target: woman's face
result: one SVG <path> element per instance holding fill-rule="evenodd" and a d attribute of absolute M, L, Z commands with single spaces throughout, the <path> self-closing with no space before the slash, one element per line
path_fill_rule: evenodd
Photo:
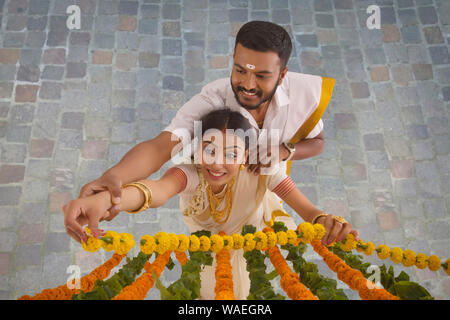
<path fill-rule="evenodd" d="M 224 185 L 232 179 L 239 171 L 240 165 L 244 163 L 248 153 L 245 149 L 245 144 L 244 140 L 236 135 L 229 133 L 225 133 L 219 130 L 215 129 L 213 130 L 208 130 L 203 136 L 201 149 L 202 153 L 201 160 L 202 158 L 201 170 L 207 182 L 216 189 Z"/>

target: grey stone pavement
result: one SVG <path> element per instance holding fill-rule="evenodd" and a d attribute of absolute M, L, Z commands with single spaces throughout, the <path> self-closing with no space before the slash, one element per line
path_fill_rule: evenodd
<path fill-rule="evenodd" d="M 96 178 L 120 160 L 125 153 L 138 143 L 156 136 L 175 114 L 178 108 L 210 81 L 230 75 L 235 33 L 248 20 L 269 20 L 284 26 L 292 36 L 294 50 L 288 66 L 290 70 L 336 78 L 332 101 L 324 114 L 325 151 L 320 156 L 295 163 L 291 175 L 298 186 L 316 206 L 326 211 L 343 215 L 359 230 L 362 239 L 446 258 L 450 257 L 450 130 L 449 122 L 450 98 L 450 1 L 442 0 L 185 0 L 108 1 L 102 0 L 0 0 L 0 299 L 14 299 L 65 283 L 69 276 L 65 269 L 72 264 L 80 266 L 83 275 L 105 261 L 112 254 L 86 252 L 64 232 L 62 205 L 77 197 L 82 186 Z M 135 238 L 160 231 L 187 233 L 178 209 L 178 199 L 173 199 L 164 207 L 134 216 L 123 213 L 110 223 L 100 223 L 104 229 L 133 233 Z M 450 299 L 450 278 L 442 273 L 395 265 L 396 274 L 404 269 L 438 299 Z M 66 8 L 75 3 L 81 8 L 81 30 L 68 30 Z M 368 30 L 366 8 L 372 4 L 379 5 L 381 14 L 381 29 Z M 337 278 L 309 249 L 305 256 L 317 263 L 322 274 Z M 179 277 L 179 266 L 162 274 L 166 285 Z M 146 299 L 159 299 L 158 290 L 152 289 Z M 358 295 L 339 282 L 353 300 Z M 381 261 L 371 256 L 370 261 L 381 266 Z"/>

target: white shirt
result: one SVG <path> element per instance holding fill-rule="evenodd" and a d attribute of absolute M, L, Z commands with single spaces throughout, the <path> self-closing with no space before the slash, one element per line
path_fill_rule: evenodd
<path fill-rule="evenodd" d="M 288 72 L 281 83 L 278 87 L 271 101 L 266 113 L 262 129 L 278 129 L 279 135 L 278 145 L 284 142 L 288 142 L 316 109 L 320 102 L 322 87 L 322 77 L 314 75 L 292 72 Z M 223 78 L 214 81 L 204 86 L 199 94 L 194 96 L 180 108 L 171 122 L 163 131 L 168 131 L 176 135 L 183 140 L 183 147 L 189 142 L 179 134 L 179 130 L 184 128 L 188 130 L 192 140 L 194 133 L 194 121 L 199 120 L 204 115 L 212 111 L 226 107 L 239 112 L 245 116 L 253 127 L 260 133 L 262 133 L 252 115 L 244 108 L 237 101 L 231 86 L 230 78 Z M 319 119 L 319 122 L 306 138 L 308 139 L 316 137 L 323 129 L 323 121 Z M 285 161 L 280 164 L 285 167 Z"/>

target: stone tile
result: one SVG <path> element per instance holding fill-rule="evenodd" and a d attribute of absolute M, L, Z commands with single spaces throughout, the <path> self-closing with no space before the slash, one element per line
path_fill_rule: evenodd
<path fill-rule="evenodd" d="M 419 29 L 417 26 L 404 26 L 406 27 L 401 27 L 400 31 L 401 31 L 402 38 L 405 44 L 408 44 L 421 43 L 421 37 Z"/>
<path fill-rule="evenodd" d="M 41 78 L 43 79 L 50 80 L 62 80 L 64 73 L 64 67 L 60 66 L 56 66 L 48 65 L 46 66 L 45 66 L 42 72 Z"/>
<path fill-rule="evenodd" d="M 129 71 L 133 68 L 136 67 L 137 62 L 137 58 L 136 54 L 129 52 L 131 53 L 118 53 L 116 59 L 116 67 L 121 70 L 125 71 Z"/>
<path fill-rule="evenodd" d="M 15 91 L 15 102 L 34 102 L 36 101 L 37 93 L 39 89 L 39 85 L 17 85 Z"/>
<path fill-rule="evenodd" d="M 42 246 L 40 245 L 32 244 L 30 245 L 24 245 L 18 246 L 16 253 L 16 266 L 41 265 L 42 258 L 41 255 L 41 250 Z"/>
<path fill-rule="evenodd" d="M 18 241 L 22 244 L 42 243 L 44 239 L 45 227 L 43 224 L 24 224 L 19 228 Z"/>
<path fill-rule="evenodd" d="M 389 69 L 385 66 L 381 66 L 377 67 L 371 67 L 370 70 L 371 80 L 376 82 L 383 81 L 388 81 L 390 80 Z"/>
<path fill-rule="evenodd" d="M 25 170 L 25 167 L 22 165 L 14 165 L 3 164 L 0 168 L 0 184 L 17 183 L 23 182 Z"/>
<path fill-rule="evenodd" d="M 315 14 L 315 19 L 317 27 L 322 28 L 333 28 L 335 27 L 334 20 L 334 16 L 329 14 Z"/>
<path fill-rule="evenodd" d="M 413 76 L 411 68 L 409 65 L 397 65 L 391 67 L 391 70 L 393 77 L 394 82 L 398 85 L 402 86 L 406 86 L 410 83 L 409 82 L 413 80 Z"/>
<path fill-rule="evenodd" d="M 443 46 L 438 46 L 436 47 L 429 47 L 429 51 L 432 62 L 434 65 L 445 64 L 449 64 L 450 62 L 450 56 L 447 47 Z"/>
<path fill-rule="evenodd" d="M 104 159 L 104 158 L 106 154 L 107 147 L 107 143 L 105 141 L 99 140 L 89 140 L 83 142 L 83 146 L 81 154 L 83 158 L 88 159 Z"/>
<path fill-rule="evenodd" d="M 139 66 L 145 68 L 153 68 L 158 67 L 159 63 L 160 55 L 156 53 L 152 52 L 140 52 L 139 55 Z"/>
<path fill-rule="evenodd" d="M 424 27 L 423 30 L 424 35 L 426 40 L 428 44 L 440 44 L 445 42 L 440 28 L 437 26 L 431 26 L 427 27 Z"/>
<path fill-rule="evenodd" d="M 70 237 L 64 232 L 65 233 L 59 232 L 52 232 L 47 234 L 46 243 L 45 241 L 46 248 L 46 252 L 68 252 L 70 249 Z"/>
<path fill-rule="evenodd" d="M 419 7 L 417 9 L 421 24 L 436 24 L 438 21 L 438 17 L 436 13 L 436 11 L 434 7 Z"/>
<path fill-rule="evenodd" d="M 417 80 L 428 80 L 433 78 L 433 73 L 431 64 L 412 64 L 412 70 L 414 74 L 414 78 Z"/>
<path fill-rule="evenodd" d="M 370 95 L 369 87 L 368 86 L 366 82 L 352 82 L 354 83 L 350 83 L 350 86 L 353 98 L 358 99 L 368 98 Z"/>
<path fill-rule="evenodd" d="M 32 139 L 31 142 L 30 155 L 31 157 L 42 158 L 49 158 L 52 156 L 54 145 L 54 141 L 46 139 Z"/>
<path fill-rule="evenodd" d="M 381 211 L 377 213 L 378 226 L 379 225 L 381 231 L 386 231 L 400 228 L 401 226 L 397 213 L 394 211 Z"/>
<path fill-rule="evenodd" d="M 10 260 L 10 254 L 6 253 L 0 253 L 0 275 L 7 275 L 9 271 L 11 258 Z"/>
<path fill-rule="evenodd" d="M 20 50 L 19 49 L 1 48 L 0 51 L 0 64 L 15 64 L 18 62 L 20 54 Z"/>
<path fill-rule="evenodd" d="M 63 48 L 49 48 L 44 51 L 43 59 L 43 63 L 46 64 L 65 64 L 66 50 Z"/>
<path fill-rule="evenodd" d="M 411 178 L 413 173 L 413 164 L 411 160 L 391 160 L 390 165 L 392 169 L 392 176 L 395 178 Z"/>
<path fill-rule="evenodd" d="M 6 129 L 6 141 L 11 142 L 19 142 L 24 143 L 28 141 L 29 141 L 31 134 L 31 127 L 28 125 L 23 125 L 19 124 L 9 123 Z"/>
<path fill-rule="evenodd" d="M 318 47 L 318 45 L 317 36 L 313 34 L 302 34 L 304 35 L 300 35 L 296 36 L 296 39 L 300 44 L 302 48 L 305 47 Z"/>

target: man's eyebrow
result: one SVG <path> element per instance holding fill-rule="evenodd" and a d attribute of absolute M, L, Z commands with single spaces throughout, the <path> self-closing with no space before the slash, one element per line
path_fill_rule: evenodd
<path fill-rule="evenodd" d="M 261 71 L 255 71 L 255 73 L 262 74 L 272 74 L 273 72 L 267 70 L 263 70 Z M 234 65 L 242 69 L 247 69 L 245 68 L 239 64 L 237 63 L 234 64 Z"/>

